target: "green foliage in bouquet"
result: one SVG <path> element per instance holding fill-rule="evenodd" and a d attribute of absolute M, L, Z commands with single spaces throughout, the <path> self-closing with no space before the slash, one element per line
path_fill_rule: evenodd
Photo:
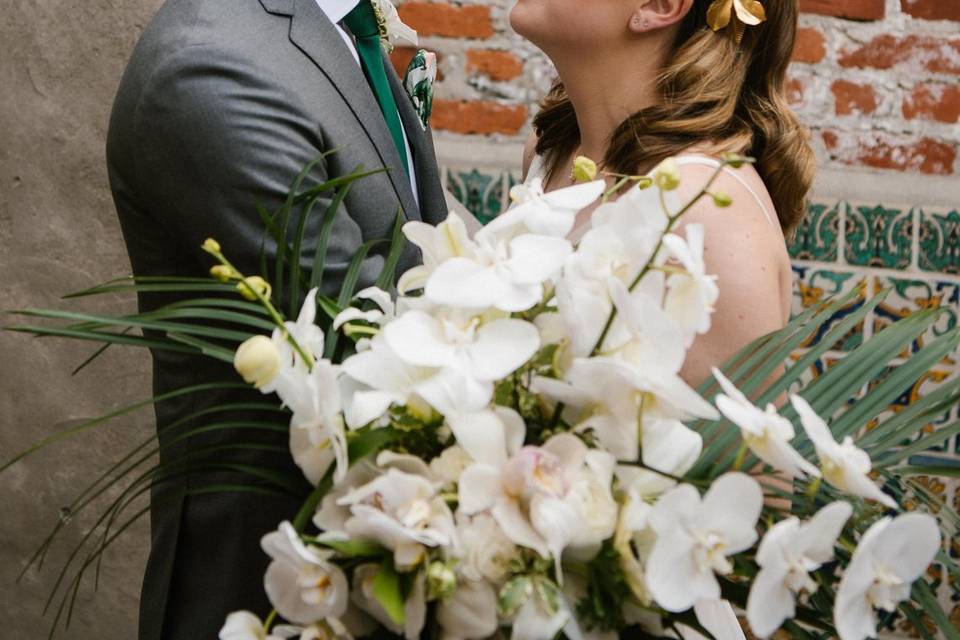
<path fill-rule="evenodd" d="M 117 293 L 173 293 L 192 296 L 147 312 L 114 316 L 41 309 L 16 310 L 18 316 L 50 322 L 9 326 L 10 331 L 95 342 L 100 345 L 74 372 L 78 373 L 114 345 L 202 355 L 236 365 L 246 379 L 191 386 L 139 402 L 57 433 L 2 464 L 0 472 L 40 449 L 170 399 L 218 390 L 268 388 L 277 366 L 268 355 L 280 340 L 309 371 L 325 362 L 342 363 L 379 332 L 381 312 L 358 290 L 361 266 L 372 250 L 384 250 L 384 267 L 375 286 L 392 289 L 405 241 L 402 215 L 398 212 L 392 237 L 365 243 L 352 259 L 335 298 L 307 293 L 324 286 L 324 268 L 333 222 L 350 188 L 372 172 L 362 170 L 306 189 L 303 185 L 321 156 L 294 180 L 287 202 L 276 212 L 258 210 L 268 236 L 278 248 L 272 265 L 263 252 L 258 275 L 240 273 L 229 260 L 229 250 L 210 239 L 203 248 L 216 261 L 209 278 L 122 278 L 65 297 L 70 300 Z M 268 420 L 221 420 L 223 414 L 289 416 L 290 410 L 267 400 L 208 406 L 164 427 L 167 439 L 145 439 L 80 491 L 23 569 L 41 565 L 60 534 L 76 515 L 107 503 L 59 571 L 45 608 L 54 610 L 50 634 L 69 626 L 83 578 L 92 570 L 97 583 L 105 550 L 149 510 L 141 504 L 152 487 L 187 474 L 223 469 L 258 482 L 190 486 L 189 493 L 250 492 L 295 496 L 304 500 L 300 512 L 291 516 L 293 534 L 301 543 L 336 554 L 338 565 L 348 572 L 371 571 L 372 596 L 392 623 L 402 629 L 408 618 L 406 607 L 421 574 L 406 571 L 384 545 L 364 539 L 339 539 L 308 533 L 312 520 L 343 476 L 385 453 L 439 461 L 457 440 L 438 410 L 421 402 L 394 403 L 377 419 L 345 431 L 345 461 L 326 467 L 309 495 L 302 495 L 301 484 L 271 469 L 204 458 L 237 447 L 289 455 L 285 448 L 255 442 L 217 445 L 156 465 L 156 455 L 199 434 L 239 430 L 286 433 L 288 428 Z M 960 421 L 923 434 L 923 427 L 960 401 L 960 379 L 950 380 L 903 411 L 887 416 L 889 404 L 960 345 L 959 328 L 916 350 L 912 349 L 944 310 L 920 311 L 885 328 L 809 383 L 803 377 L 885 298 L 883 292 L 837 323 L 836 312 L 850 304 L 849 295 L 806 310 L 781 330 L 755 341 L 718 370 L 759 408 L 780 402 L 789 394 L 805 399 L 811 411 L 825 419 L 834 438 L 869 453 L 874 473 L 898 505 L 911 501 L 919 511 L 938 514 L 943 532 L 960 528 L 958 514 L 919 482 L 920 475 L 958 476 L 958 468 L 927 461 L 913 465 L 912 457 L 960 433 Z M 619 527 L 591 557 L 561 569 L 555 560 L 525 548 L 509 561 L 495 604 L 500 619 L 512 619 L 528 601 L 536 600 L 550 617 L 564 611 L 563 570 L 584 580 L 585 592 L 571 606 L 583 629 L 649 635 L 624 614 L 630 609 L 661 619 L 663 635 L 685 628 L 713 635 L 692 611 L 671 612 L 657 605 L 631 571 L 639 543 Z M 757 527 L 765 533 L 791 514 L 804 521 L 838 500 L 850 502 L 853 516 L 839 531 L 836 556 L 809 574 L 818 590 L 797 603 L 796 614 L 782 627 L 793 637 L 813 640 L 835 635 L 832 607 L 836 594 L 832 580 L 837 567 L 849 565 L 858 541 L 888 511 L 881 503 L 838 490 L 825 461 L 823 477 L 808 475 L 764 486 L 768 499 Z M 563 377 L 562 348 L 548 343 L 492 387 L 492 404 L 523 418 L 526 445 L 537 446 L 576 429 L 563 402 L 548 402 L 534 388 L 533 380 L 558 381 Z M 775 477 L 777 471 L 759 458 L 740 424 L 725 417 L 686 421 L 702 438 L 702 451 L 687 471 L 674 477 L 639 460 L 623 465 L 704 490 L 738 471 Z M 662 195 L 676 189 L 675 175 L 664 169 L 655 178 L 622 176 L 605 200 L 621 190 L 657 187 L 668 223 L 653 251 L 654 258 L 685 212 L 705 196 L 726 207 L 730 199 L 710 191 L 721 170 L 747 161 L 731 156 L 693 200 L 671 214 Z M 960 640 L 925 577 L 918 579 L 898 608 L 922 638 L 934 638 L 924 622 L 930 619 L 948 640 Z M 423 560 L 424 593 L 433 614 L 453 596 L 458 582 L 455 563 L 433 556 Z M 732 566 L 718 577 L 723 598 L 744 609 L 759 568 L 754 558 L 731 557 Z M 810 418 L 802 401 L 785 404 L 778 412 L 797 432 L 789 444 L 808 461 L 822 446 L 808 436 Z M 325 339 L 320 354 L 314 353 L 287 328 L 300 311 L 311 323 L 318 312 Z M 547 288 L 540 304 L 497 316 L 531 322 L 552 310 L 552 292 Z M 306 229 L 316 215 L 320 229 L 310 271 L 300 267 Z M 618 316 L 614 307 L 589 355 L 598 355 Z M 728 390 L 712 379 L 697 391 L 709 402 Z M 940 548 L 935 560 L 960 581 L 960 566 Z M 652 257 L 629 284 L 630 292 L 658 266 Z M 457 489 L 448 483 L 438 497 L 449 506 L 459 504 Z M 589 448 L 599 447 L 598 434 L 589 429 L 575 432 Z M 334 320 L 353 309 L 351 320 L 338 324 Z M 620 504 L 629 500 L 623 489 L 613 495 Z M 800 358 L 784 369 L 784 363 L 797 352 Z M 266 629 L 277 617 L 276 610 L 267 617 Z"/>

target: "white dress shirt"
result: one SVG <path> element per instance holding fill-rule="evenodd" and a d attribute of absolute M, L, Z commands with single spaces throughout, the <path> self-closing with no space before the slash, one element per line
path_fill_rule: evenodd
<path fill-rule="evenodd" d="M 360 0 L 316 0 L 319 6 L 338 31 L 359 66 L 361 65 L 359 55 L 352 37 L 339 24 L 358 4 Z M 407 162 L 409 169 L 409 179 L 415 200 L 419 206 L 419 198 L 416 174 L 413 161 L 413 155 L 407 135 L 401 118 L 400 123 L 403 137 Z"/>

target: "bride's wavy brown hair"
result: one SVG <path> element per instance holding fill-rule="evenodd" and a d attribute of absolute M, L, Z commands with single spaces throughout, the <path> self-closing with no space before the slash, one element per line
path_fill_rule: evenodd
<path fill-rule="evenodd" d="M 735 152 L 752 156 L 775 205 L 784 232 L 791 232 L 804 215 L 805 199 L 815 175 L 815 160 L 806 130 L 789 107 L 785 95 L 785 77 L 794 46 L 798 14 L 798 0 L 770 0 L 764 3 L 768 20 L 757 26 L 747 27 L 738 45 L 727 30 L 715 32 L 705 25 L 709 0 L 697 0 L 681 24 L 666 66 L 661 71 L 657 83 L 660 101 L 630 116 L 614 131 L 604 159 L 605 169 L 628 175 L 695 146 L 712 154 Z M 575 111 L 561 82 L 544 98 L 533 125 L 538 138 L 536 149 L 553 172 L 578 148 L 580 137 Z"/>

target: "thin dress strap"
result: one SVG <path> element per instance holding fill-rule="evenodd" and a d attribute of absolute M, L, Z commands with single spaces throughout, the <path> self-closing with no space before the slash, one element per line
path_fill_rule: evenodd
<path fill-rule="evenodd" d="M 778 224 L 758 194 L 739 173 L 726 166 L 722 169 L 731 176 L 743 186 L 754 198 L 762 210 L 770 224 L 776 227 Z M 676 157 L 677 165 L 700 164 L 716 168 L 722 166 L 719 161 L 711 157 L 698 155 L 685 155 Z"/>

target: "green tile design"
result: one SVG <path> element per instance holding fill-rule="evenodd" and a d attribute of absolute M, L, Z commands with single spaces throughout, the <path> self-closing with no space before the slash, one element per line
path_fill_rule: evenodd
<path fill-rule="evenodd" d="M 951 274 L 960 274 L 960 212 L 955 210 L 945 214 L 940 214 L 925 211 L 921 211 L 921 220 L 919 234 L 919 265 L 922 270 Z"/>
<path fill-rule="evenodd" d="M 848 206 L 844 203 L 839 203 L 833 206 L 823 203 L 808 203 L 806 216 L 802 220 L 788 246 L 790 257 L 794 259 L 813 261 L 830 262 L 836 261 L 838 256 L 838 248 L 840 217 L 840 209 Z"/>
<path fill-rule="evenodd" d="M 862 306 L 865 302 L 867 281 L 864 276 L 851 272 L 818 268 L 796 264 L 793 267 L 795 282 L 793 313 L 794 317 L 811 306 L 820 305 L 835 297 L 839 297 L 859 287 L 860 293 L 847 306 L 839 310 L 836 315 L 823 325 L 818 333 L 812 337 L 804 347 L 815 344 L 834 326 Z M 863 343 L 863 323 L 861 322 L 837 344 L 834 350 L 847 351 L 854 349 Z"/>
<path fill-rule="evenodd" d="M 504 173 L 495 170 L 481 172 L 477 169 L 453 171 L 448 169 L 447 174 L 448 188 L 453 196 L 467 208 L 483 224 L 488 223 L 504 210 Z"/>
<path fill-rule="evenodd" d="M 887 297 L 876 309 L 873 315 L 873 324 L 874 334 L 903 318 L 920 310 L 940 308 L 946 310 L 933 326 L 913 343 L 911 350 L 915 352 L 956 327 L 960 313 L 960 282 L 934 282 L 905 278 L 875 277 L 875 291 L 890 289 Z M 946 358 L 944 365 L 956 365 L 956 356 Z"/>
<path fill-rule="evenodd" d="M 866 425 L 865 430 L 869 431 L 885 420 L 902 411 L 937 389 L 951 379 L 951 370 L 937 368 L 925 372 L 921 378 L 909 388 L 904 390 L 890 405 L 886 410 Z M 899 445 L 907 445 L 913 440 L 932 433 L 938 429 L 952 423 L 952 408 L 939 415 L 927 417 L 927 422 L 921 427 L 918 435 L 911 439 L 905 439 Z M 896 370 L 896 366 L 886 367 L 884 372 L 877 376 L 869 386 L 870 391 Z M 951 442 L 948 441 L 929 450 L 938 453 L 946 453 L 950 451 Z"/>
<path fill-rule="evenodd" d="M 912 256 L 913 212 L 909 210 L 882 207 L 857 206 L 848 211 L 846 225 L 846 247 L 845 256 L 848 263 L 854 265 L 895 269 L 905 269 L 910 266 Z"/>

